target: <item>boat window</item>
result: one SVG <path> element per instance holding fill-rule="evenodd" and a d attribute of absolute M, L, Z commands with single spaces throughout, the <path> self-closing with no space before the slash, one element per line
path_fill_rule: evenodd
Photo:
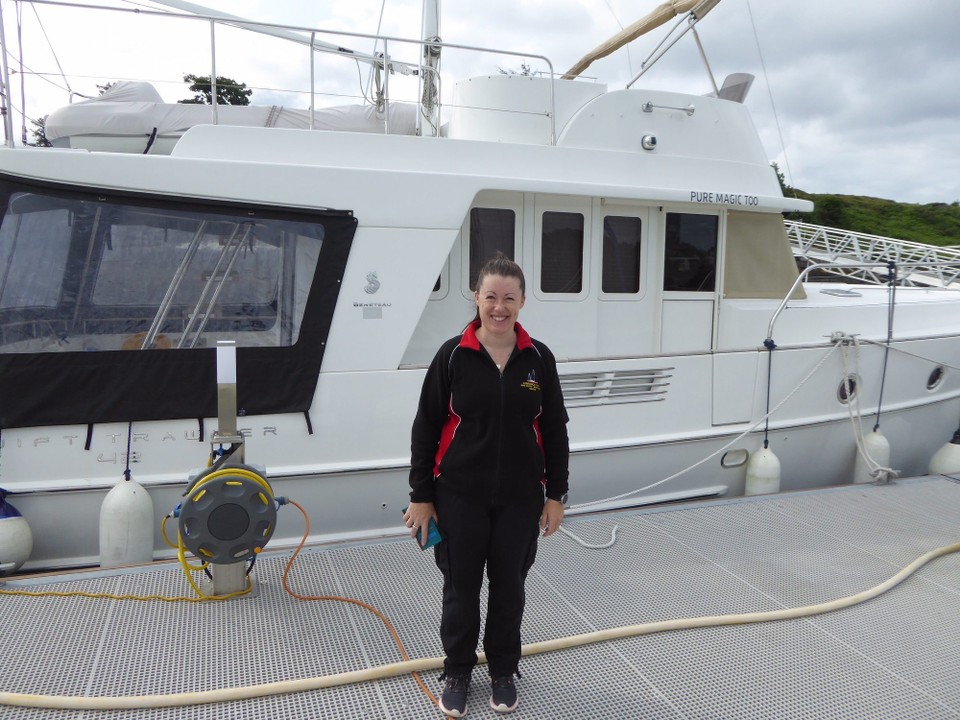
<path fill-rule="evenodd" d="M 637 217 L 611 216 L 604 217 L 603 236 L 602 283 L 601 290 L 605 293 L 637 293 L 640 288 L 640 259 L 641 219 Z"/>
<path fill-rule="evenodd" d="M 296 342 L 325 232 L 322 224 L 227 213 L 195 211 L 181 207 L 153 208 L 96 200 L 19 192 L 12 194 L 0 228 L 0 352 L 47 352 L 214 346 L 217 339 L 235 339 L 239 347 L 284 347 Z"/>
<path fill-rule="evenodd" d="M 0 428 L 216 416 L 214 352 L 218 340 L 233 340 L 237 346 L 238 413 L 248 415 L 303 412 L 310 408 L 357 221 L 348 211 L 299 211 L 131 195 L 95 189 L 40 185 L 0 174 L 0 398 Z"/>
<path fill-rule="evenodd" d="M 580 213 L 548 211 L 542 215 L 540 290 L 547 293 L 561 293 L 576 294 L 582 290 L 584 233 L 584 216 Z"/>
<path fill-rule="evenodd" d="M 665 243 L 664 291 L 713 292 L 716 280 L 717 242 L 719 220 L 717 216 L 680 213 L 667 213 Z"/>
<path fill-rule="evenodd" d="M 470 212 L 469 275 L 470 290 L 475 290 L 475 284 L 481 268 L 489 260 L 495 257 L 498 251 L 511 259 L 515 258 L 515 239 L 516 213 L 511 209 L 473 207 Z"/>

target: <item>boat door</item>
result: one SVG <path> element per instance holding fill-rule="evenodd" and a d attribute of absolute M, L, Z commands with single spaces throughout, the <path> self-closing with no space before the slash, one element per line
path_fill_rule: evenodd
<path fill-rule="evenodd" d="M 661 314 L 660 351 L 667 354 L 704 351 L 710 351 L 713 346 L 714 324 L 719 244 L 719 215 L 664 211 L 660 215 L 663 231 L 663 294 Z"/>

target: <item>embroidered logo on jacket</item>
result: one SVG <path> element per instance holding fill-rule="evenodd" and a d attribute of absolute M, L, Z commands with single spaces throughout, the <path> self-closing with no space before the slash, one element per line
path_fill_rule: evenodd
<path fill-rule="evenodd" d="M 521 385 L 522 388 L 533 391 L 540 391 L 540 384 L 537 382 L 535 370 L 531 370 L 528 375 L 525 381 Z"/>

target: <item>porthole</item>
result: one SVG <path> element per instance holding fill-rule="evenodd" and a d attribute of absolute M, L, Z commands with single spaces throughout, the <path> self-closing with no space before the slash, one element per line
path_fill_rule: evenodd
<path fill-rule="evenodd" d="M 849 375 L 841 382 L 838 388 L 837 395 L 838 399 L 842 404 L 846 404 L 856 398 L 858 387 L 858 377 L 855 375 Z"/>
<path fill-rule="evenodd" d="M 932 391 L 938 387 L 942 382 L 945 375 L 945 367 L 937 365 L 931 372 L 927 380 L 927 389 Z"/>

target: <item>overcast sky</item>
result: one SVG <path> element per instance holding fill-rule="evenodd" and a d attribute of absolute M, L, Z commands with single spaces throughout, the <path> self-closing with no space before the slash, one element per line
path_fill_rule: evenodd
<path fill-rule="evenodd" d="M 793 186 L 811 192 L 865 195 L 917 203 L 960 201 L 960 5 L 957 0 L 802 0 L 724 0 L 696 27 L 718 83 L 730 72 L 748 72 L 757 76 L 747 102 L 770 159 L 777 162 Z M 185 73 L 210 74 L 209 27 L 165 20 L 159 30 L 137 15 L 97 20 L 60 7 L 36 6 L 21 9 L 27 116 L 40 117 L 69 101 L 60 67 L 76 93 L 96 94 L 96 83 L 145 76 L 170 103 L 189 95 L 179 76 Z M 659 0 L 448 0 L 442 6 L 441 36 L 445 42 L 547 55 L 556 71 L 565 71 L 584 54 L 659 4 Z M 258 21 L 369 33 L 418 37 L 421 5 L 408 0 L 330 0 L 205 0 L 205 6 Z M 275 40 L 233 30 L 217 30 L 217 72 L 254 87 L 253 103 L 308 107 L 309 96 L 282 90 L 308 87 L 308 53 Z M 636 85 L 705 93 L 712 89 L 692 35 L 687 35 Z M 670 24 L 591 66 L 584 74 L 619 89 L 635 76 Z M 450 51 L 444 54 L 444 99 L 450 99 L 453 82 L 463 75 L 496 73 L 498 69 L 519 70 L 524 61 L 536 72 L 549 69 L 542 60 L 493 55 L 477 58 Z M 340 62 L 320 61 L 316 83 L 327 104 L 355 102 L 368 71 Z M 17 19 L 12 3 L 3 3 L 9 47 L 17 48 Z M 371 39 L 339 36 L 332 41 L 365 53 L 374 49 Z M 10 81 L 14 107 L 20 109 L 21 75 L 15 72 Z M 414 61 L 416 53 L 395 43 L 390 54 Z M 20 116 L 14 115 L 19 139 Z"/>

